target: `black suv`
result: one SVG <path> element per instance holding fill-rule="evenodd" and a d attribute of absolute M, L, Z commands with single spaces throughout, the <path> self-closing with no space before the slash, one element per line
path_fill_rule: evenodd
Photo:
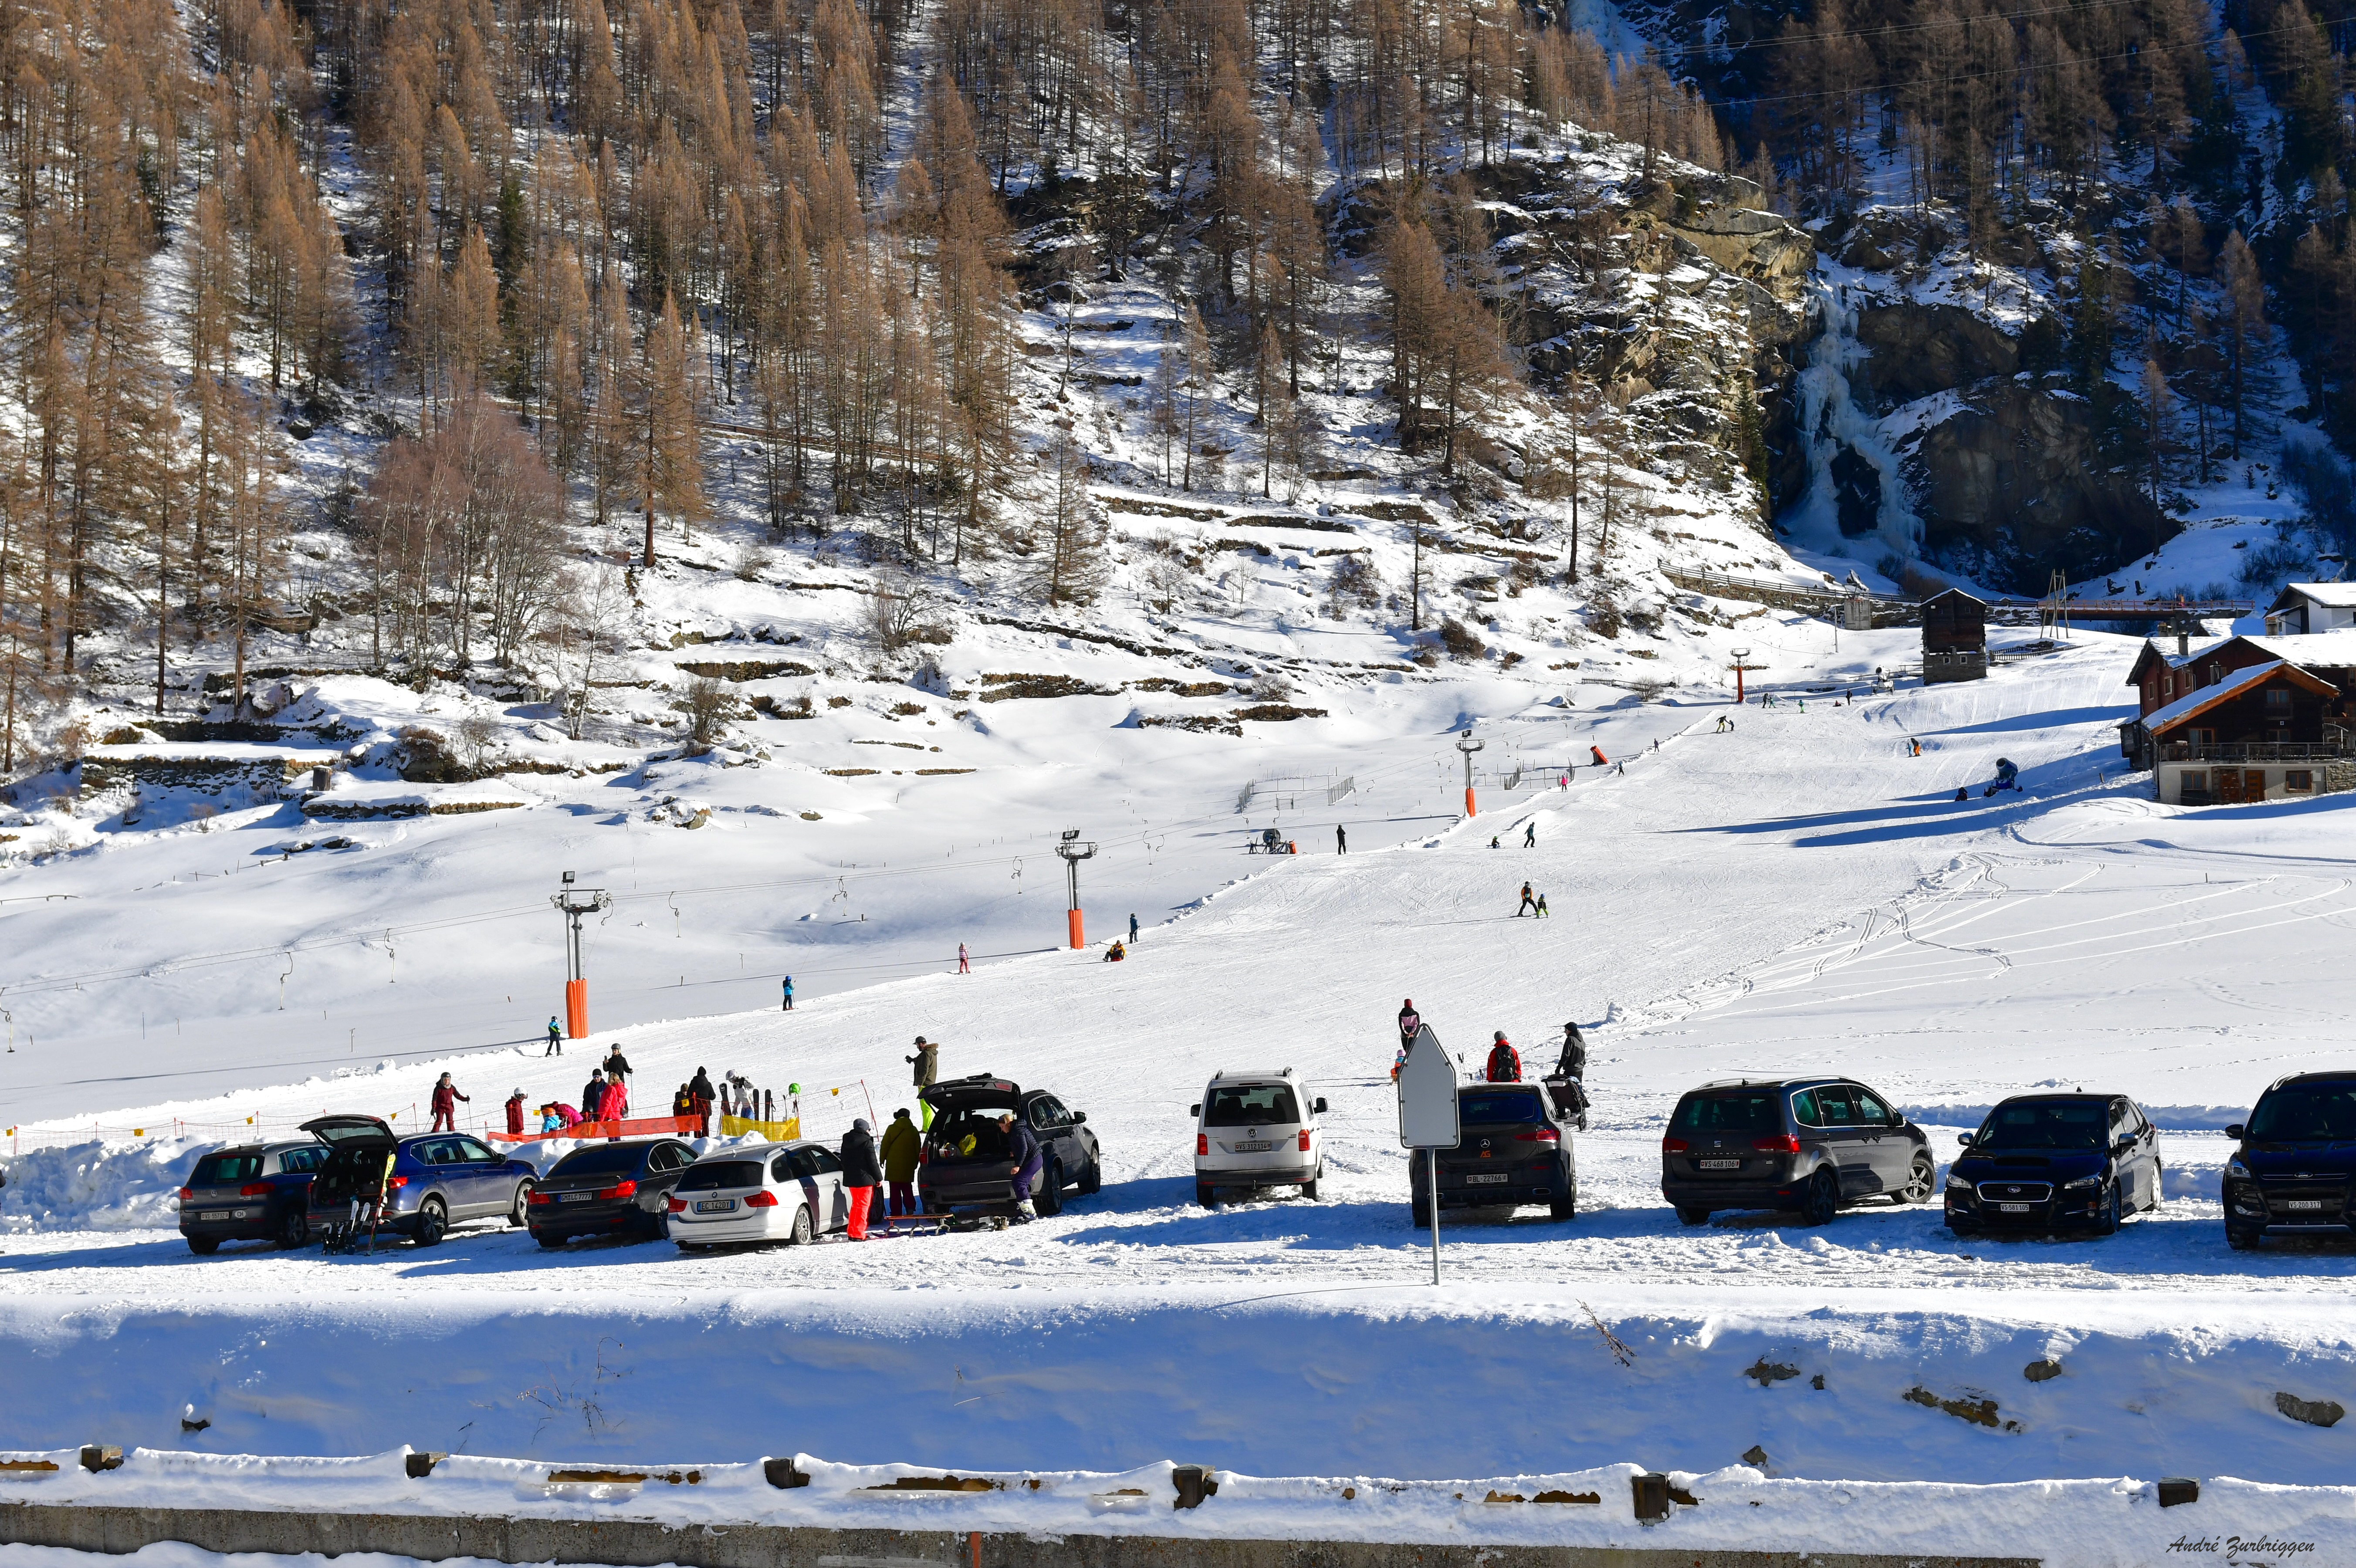
<path fill-rule="evenodd" d="M 2229 1125 L 2224 1131 L 2241 1144 L 2224 1168 L 2222 1195 L 2227 1241 L 2235 1251 L 2255 1248 L 2266 1234 L 2345 1236 L 2356 1232 L 2356 1216 L 2349 1202 L 2351 1183 L 2356 1183 L 2356 1073 L 2325 1072 L 2285 1077 L 2265 1089 L 2246 1123 Z"/>
<path fill-rule="evenodd" d="M 980 1209 L 1004 1211 L 1013 1208 L 1012 1176 L 998 1116 L 1011 1110 L 1027 1125 L 1042 1147 L 1042 1169 L 1033 1195 L 1035 1211 L 1043 1216 L 1059 1212 L 1066 1186 L 1084 1195 L 1098 1191 L 1101 1177 L 1098 1140 L 1086 1125 L 1086 1113 L 1067 1110 L 1055 1095 L 982 1073 L 931 1084 L 920 1095 L 935 1113 L 917 1174 L 918 1195 L 927 1213 Z"/>
<path fill-rule="evenodd" d="M 551 1168 L 527 1200 L 527 1227 L 541 1247 L 559 1248 L 574 1236 L 632 1232 L 644 1239 L 668 1235 L 668 1198 L 696 1157 L 692 1146 L 675 1139 L 594 1144 L 573 1150 Z"/>
<path fill-rule="evenodd" d="M 193 1253 L 210 1255 L 227 1240 L 268 1239 L 283 1248 L 300 1248 L 310 1239 L 307 1212 L 312 1179 L 330 1152 L 323 1144 L 309 1140 L 223 1148 L 198 1159 L 187 1185 L 177 1189 L 179 1228 Z"/>
<path fill-rule="evenodd" d="M 2161 1168 L 2156 1132 L 2133 1101 L 2116 1095 L 2075 1093 L 2018 1096 L 1997 1104 L 1976 1132 L 1959 1136 L 1965 1151 L 1950 1169 L 1944 1198 L 1945 1223 L 1958 1236 L 1983 1231 L 2083 1229 L 2104 1235 L 2115 1233 L 2125 1214 L 2158 1209 L 2160 1202 Z"/>
<path fill-rule="evenodd" d="M 1935 1189 L 1936 1168 L 1926 1135 L 1865 1086 L 1841 1078 L 1811 1077 L 1715 1082 L 1684 1094 L 1671 1115 L 1662 1144 L 1662 1192 L 1685 1224 L 1700 1226 L 1718 1210 L 1794 1209 L 1806 1224 L 1824 1224 L 1845 1204 L 1879 1195 L 1905 1204 L 1925 1201 Z"/>
<path fill-rule="evenodd" d="M 1557 1221 L 1574 1218 L 1577 1200 L 1576 1171 L 1569 1121 L 1559 1113 L 1550 1093 L 1538 1083 L 1485 1083 L 1462 1086 L 1458 1092 L 1459 1145 L 1437 1151 L 1438 1198 L 1441 1209 L 1546 1204 Z M 1431 1223 L 1431 1158 L 1420 1150 L 1410 1151 L 1410 1207 L 1414 1224 L 1422 1228 Z"/>

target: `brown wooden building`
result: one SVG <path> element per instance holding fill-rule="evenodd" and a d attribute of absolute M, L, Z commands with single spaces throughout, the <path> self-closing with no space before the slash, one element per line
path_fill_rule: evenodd
<path fill-rule="evenodd" d="M 2356 749 L 2351 746 L 2351 691 L 2356 689 L 2356 666 L 2311 668 L 2283 656 L 2286 644 L 2313 656 L 2336 658 L 2356 654 L 2356 637 L 2327 635 L 2288 638 L 2234 638 L 2171 654 L 2149 643 L 2128 677 L 2139 693 L 2140 716 L 2121 725 L 2123 748 L 2136 763 L 2154 773 L 2155 797 L 2165 803 L 2190 805 L 2292 798 L 2356 788 Z"/>
<path fill-rule="evenodd" d="M 1922 679 L 1927 684 L 1984 678 L 1987 673 L 1986 603 L 1960 590 L 1947 589 L 1922 602 L 1923 666 Z"/>

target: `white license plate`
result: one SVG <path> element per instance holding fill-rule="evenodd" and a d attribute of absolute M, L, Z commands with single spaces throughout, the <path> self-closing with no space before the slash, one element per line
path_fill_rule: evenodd
<path fill-rule="evenodd" d="M 2321 1200 L 2293 1200 L 2286 1202 L 2286 1208 L 2295 1211 L 2319 1211 L 2322 1206 Z"/>
<path fill-rule="evenodd" d="M 1510 1180 L 1510 1173 L 1494 1173 L 1468 1175 L 1465 1179 L 1468 1184 L 1484 1184 L 1504 1185 Z"/>
<path fill-rule="evenodd" d="M 736 1200 L 709 1200 L 697 1201 L 694 1205 L 694 1211 L 699 1213 L 714 1213 L 729 1211 L 736 1208 Z"/>
<path fill-rule="evenodd" d="M 2003 1203 L 1998 1205 L 1999 1212 L 2008 1214 L 2029 1214 L 2031 1211 L 2033 1206 L 2026 1203 Z"/>
<path fill-rule="evenodd" d="M 202 1221 L 223 1221 L 229 1220 L 230 1216 L 229 1211 L 207 1211 L 200 1213 L 199 1217 Z"/>
<path fill-rule="evenodd" d="M 1248 1153 L 1269 1152 L 1274 1146 L 1270 1141 L 1238 1141 L 1228 1146 L 1232 1153 Z"/>
<path fill-rule="evenodd" d="M 1740 1168 L 1741 1160 L 1731 1158 L 1704 1159 L 1697 1161 L 1698 1169 L 1706 1170 L 1736 1170 Z"/>
<path fill-rule="evenodd" d="M 558 1202 L 583 1202 L 591 1200 L 594 1196 L 594 1192 L 584 1191 L 558 1195 Z"/>

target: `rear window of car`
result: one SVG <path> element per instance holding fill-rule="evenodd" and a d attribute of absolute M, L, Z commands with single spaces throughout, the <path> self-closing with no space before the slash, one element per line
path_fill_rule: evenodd
<path fill-rule="evenodd" d="M 1781 1130 L 1781 1117 L 1777 1093 L 1769 1091 L 1691 1094 L 1680 1102 L 1673 1115 L 1668 1130 L 1679 1133 L 1708 1132 L 1734 1132 L 1755 1133 Z"/>
<path fill-rule="evenodd" d="M 608 1145 L 577 1150 L 564 1157 L 550 1172 L 550 1176 L 619 1173 L 634 1170 L 645 1150 L 645 1145 Z"/>
<path fill-rule="evenodd" d="M 1290 1125 L 1300 1122 L 1298 1102 L 1290 1087 L 1281 1083 L 1215 1087 L 1205 1103 L 1203 1125 L 1215 1127 L 1272 1124 Z"/>
<path fill-rule="evenodd" d="M 729 1160 L 697 1165 L 690 1169 L 679 1183 L 678 1190 L 685 1192 L 764 1186 L 762 1164 L 755 1161 Z"/>
<path fill-rule="evenodd" d="M 2038 1150 L 2090 1150 L 2103 1147 L 2107 1140 L 2107 1111 L 2103 1104 L 2080 1101 L 2009 1104 L 1998 1106 L 1989 1116 L 1975 1139 L 1975 1147 Z"/>
<path fill-rule="evenodd" d="M 1459 1092 L 1459 1119 L 1462 1124 L 1486 1125 L 1543 1121 L 1547 1119 L 1536 1093 L 1528 1091 L 1482 1091 L 1467 1093 Z"/>
<path fill-rule="evenodd" d="M 191 1186 L 212 1186 L 250 1181 L 260 1176 L 263 1157 L 259 1152 L 211 1155 L 199 1161 L 190 1179 Z"/>
<path fill-rule="evenodd" d="M 2340 1141 L 2356 1139 L 2356 1082 L 2320 1082 L 2286 1085 L 2266 1093 L 2254 1109 L 2247 1135 L 2254 1141 Z"/>

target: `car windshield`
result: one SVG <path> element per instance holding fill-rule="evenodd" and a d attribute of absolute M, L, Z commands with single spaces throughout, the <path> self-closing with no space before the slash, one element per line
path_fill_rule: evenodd
<path fill-rule="evenodd" d="M 691 1168 L 680 1182 L 677 1190 L 686 1192 L 764 1186 L 763 1167 L 758 1161 L 725 1160 L 698 1165 Z"/>
<path fill-rule="evenodd" d="M 2101 1102 L 2063 1101 L 2008 1104 L 1996 1108 L 1975 1138 L 1975 1147 L 2035 1150 L 2093 1150 L 2105 1147 L 2108 1114 Z"/>
<path fill-rule="evenodd" d="M 213 1186 L 251 1181 L 260 1175 L 263 1157 L 259 1152 L 219 1154 L 208 1157 L 198 1162 L 190 1179 L 190 1186 Z"/>
<path fill-rule="evenodd" d="M 622 1144 L 603 1146 L 578 1150 L 565 1157 L 549 1173 L 552 1177 L 581 1175 L 616 1174 L 635 1170 L 647 1147 L 643 1145 Z"/>
<path fill-rule="evenodd" d="M 2356 1139 L 2356 1083 L 2309 1083 L 2284 1086 L 2265 1093 L 2255 1107 L 2247 1131 L 2253 1141 L 2340 1141 Z"/>
<path fill-rule="evenodd" d="M 1291 1125 L 1300 1122 L 1298 1103 L 1290 1085 L 1281 1083 L 1215 1087 L 1205 1103 L 1203 1122 L 1205 1126 L 1217 1127 L 1272 1124 Z"/>
<path fill-rule="evenodd" d="M 1536 1093 L 1526 1090 L 1511 1091 L 1480 1091 L 1459 1093 L 1459 1120 L 1464 1125 L 1485 1125 L 1536 1122 L 1547 1120 Z"/>
<path fill-rule="evenodd" d="M 1677 1133 L 1717 1132 L 1757 1133 L 1780 1130 L 1781 1123 L 1776 1093 L 1769 1091 L 1692 1094 L 1680 1103 L 1671 1119 L 1670 1131 Z"/>

